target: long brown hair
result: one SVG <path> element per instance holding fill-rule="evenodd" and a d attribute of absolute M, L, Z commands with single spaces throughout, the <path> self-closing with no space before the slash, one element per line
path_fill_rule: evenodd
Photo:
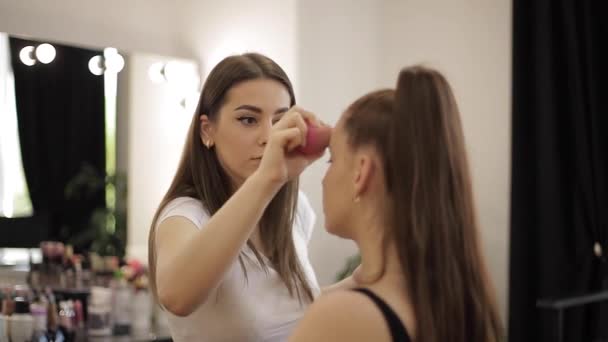
<path fill-rule="evenodd" d="M 159 215 L 168 203 L 177 197 L 186 196 L 199 199 L 210 215 L 216 213 L 232 195 L 233 191 L 230 180 L 218 161 L 215 151 L 204 147 L 200 138 L 200 116 L 206 114 L 212 122 L 217 122 L 219 111 L 224 103 L 227 92 L 238 83 L 249 80 L 265 78 L 275 80 L 283 84 L 289 93 L 291 101 L 290 106 L 295 105 L 295 96 L 291 82 L 282 68 L 268 57 L 255 53 L 227 57 L 212 70 L 205 83 L 189 129 L 181 159 L 171 185 L 162 200 L 153 218 L 149 235 L 149 262 L 151 287 L 156 296 L 156 272 L 155 231 Z M 299 300 L 312 301 L 313 295 L 302 267 L 298 260 L 292 236 L 292 229 L 297 206 L 298 190 L 298 180 L 293 180 L 283 186 L 266 209 L 259 223 L 260 235 L 264 250 L 268 253 L 267 258 L 287 287 L 291 296 L 297 295 Z M 248 241 L 248 245 L 253 251 L 259 263 L 267 270 L 265 262 L 252 243 Z M 247 275 L 242 254 L 238 256 L 243 272 Z"/>
<path fill-rule="evenodd" d="M 387 214 L 390 227 L 389 236 L 396 241 L 401 266 L 414 309 L 418 342 L 456 341 L 481 342 L 502 340 L 502 329 L 494 297 L 480 249 L 471 182 L 460 116 L 451 88 L 445 78 L 437 71 L 422 67 L 409 67 L 400 72 L 396 90 L 380 90 L 362 97 L 349 107 L 345 125 L 351 148 L 367 145 L 375 146 L 383 161 L 385 181 L 392 205 Z"/>

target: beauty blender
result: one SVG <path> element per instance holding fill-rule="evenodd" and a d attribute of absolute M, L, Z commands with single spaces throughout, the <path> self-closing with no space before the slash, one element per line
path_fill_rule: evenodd
<path fill-rule="evenodd" d="M 331 127 L 323 125 L 319 126 L 314 126 L 308 123 L 308 128 L 306 138 L 306 145 L 303 147 L 301 146 L 296 149 L 301 153 L 307 155 L 315 155 L 320 153 L 324 151 L 329 144 L 331 133 Z"/>

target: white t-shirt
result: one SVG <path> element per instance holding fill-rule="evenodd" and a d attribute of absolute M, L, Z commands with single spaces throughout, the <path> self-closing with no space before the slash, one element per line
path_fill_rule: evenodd
<path fill-rule="evenodd" d="M 268 342 L 285 341 L 306 309 L 306 301 L 301 306 L 298 299 L 290 296 L 287 288 L 273 268 L 268 266 L 268 273 L 262 269 L 250 248 L 246 244 L 242 249 L 248 280 L 246 280 L 238 259 L 233 263 L 218 287 L 211 292 L 207 300 L 191 314 L 186 317 L 175 316 L 166 310 L 167 319 L 174 342 L 207 341 L 263 341 Z M 300 191 L 293 232 L 294 243 L 299 260 L 315 296 L 319 294 L 319 286 L 308 257 L 307 245 L 311 236 L 316 217 L 306 196 Z M 202 230 L 210 217 L 199 200 L 188 197 L 181 197 L 170 201 L 160 214 L 158 224 L 170 216 L 182 216 L 192 221 L 197 228 Z"/>

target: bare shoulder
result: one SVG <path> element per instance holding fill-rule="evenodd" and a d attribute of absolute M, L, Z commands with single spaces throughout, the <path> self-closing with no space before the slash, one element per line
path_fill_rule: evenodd
<path fill-rule="evenodd" d="M 390 333 L 382 315 L 373 302 L 362 294 L 354 291 L 336 291 L 319 297 L 309 308 L 295 330 L 289 341 L 293 342 L 306 341 L 340 341 L 344 340 L 353 341 L 391 341 Z"/>

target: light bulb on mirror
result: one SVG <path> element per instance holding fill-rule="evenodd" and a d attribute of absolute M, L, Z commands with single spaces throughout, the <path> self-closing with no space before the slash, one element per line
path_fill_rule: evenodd
<path fill-rule="evenodd" d="M 35 53 L 37 58 L 40 62 L 44 64 L 48 64 L 52 62 L 55 58 L 56 56 L 56 52 L 55 48 L 51 44 L 45 43 L 40 45 L 35 49 Z"/>
<path fill-rule="evenodd" d="M 28 66 L 32 66 L 36 64 L 36 60 L 34 57 L 34 50 L 35 50 L 33 46 L 27 46 L 23 48 L 22 48 L 19 54 L 20 59 L 24 65 Z"/>
<path fill-rule="evenodd" d="M 165 64 L 163 72 L 164 76 L 168 83 L 172 83 L 179 84 L 182 79 L 184 73 L 184 69 L 183 64 L 173 61 L 171 61 Z"/>
<path fill-rule="evenodd" d="M 105 70 L 104 61 L 103 62 L 103 57 L 99 55 L 92 57 L 89 61 L 88 66 L 91 73 L 97 76 L 99 76 L 103 74 Z"/>
<path fill-rule="evenodd" d="M 105 60 L 106 66 L 106 68 L 109 72 L 118 73 L 125 67 L 125 60 L 121 55 L 117 54 L 114 55 L 106 56 Z"/>

